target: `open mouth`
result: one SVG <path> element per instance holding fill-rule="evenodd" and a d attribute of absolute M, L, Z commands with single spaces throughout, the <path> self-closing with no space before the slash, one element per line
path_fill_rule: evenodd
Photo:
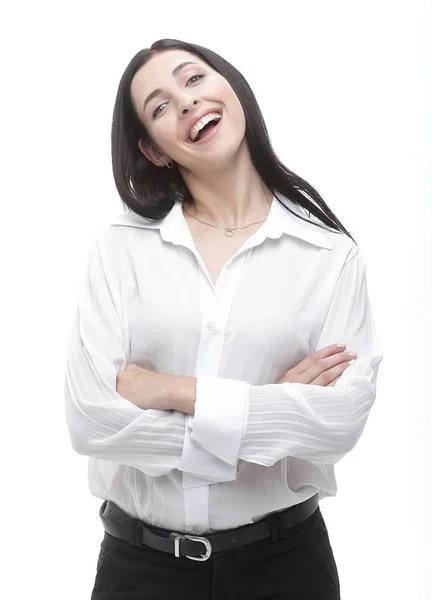
<path fill-rule="evenodd" d="M 220 128 L 223 119 L 223 115 L 219 119 L 215 117 L 215 118 L 208 122 L 198 133 L 194 140 L 189 140 L 191 144 L 196 144 L 203 143 L 210 140 L 217 132 Z"/>

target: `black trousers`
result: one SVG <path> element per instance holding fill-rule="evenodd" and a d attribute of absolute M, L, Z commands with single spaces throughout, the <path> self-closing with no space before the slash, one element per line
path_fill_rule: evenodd
<path fill-rule="evenodd" d="M 270 537 L 240 548 L 212 554 L 208 560 L 201 562 L 175 556 L 146 546 L 142 548 L 130 545 L 128 541 L 116 538 L 105 532 L 98 560 L 96 576 L 91 600 L 157 600 L 292 600 L 340 600 L 339 576 L 324 519 L 319 506 L 313 514 L 300 523 L 288 529 L 285 537 L 272 542 Z"/>

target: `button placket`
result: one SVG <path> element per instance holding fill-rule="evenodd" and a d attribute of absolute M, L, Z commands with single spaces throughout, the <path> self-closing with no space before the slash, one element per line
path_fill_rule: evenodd
<path fill-rule="evenodd" d="M 223 350 L 226 324 L 228 320 L 235 291 L 244 265 L 249 254 L 250 249 L 245 255 L 243 260 L 233 261 L 224 273 L 223 281 L 218 282 L 217 291 L 211 286 L 204 272 L 200 270 L 200 281 L 202 316 L 201 335 L 195 372 L 195 377 L 204 376 L 211 376 L 218 377 Z M 205 528 L 210 529 L 208 507 L 208 502 L 203 503 L 205 490 L 209 491 L 209 480 L 202 477 L 202 486 L 198 486 L 199 476 L 183 472 L 183 488 L 188 492 L 185 497 L 186 507 L 186 524 L 190 529 L 198 522 L 205 525 Z M 191 432 L 188 427 L 185 435 L 190 437 Z"/>

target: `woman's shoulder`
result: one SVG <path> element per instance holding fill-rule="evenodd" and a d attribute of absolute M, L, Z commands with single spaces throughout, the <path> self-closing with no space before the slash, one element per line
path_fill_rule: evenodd
<path fill-rule="evenodd" d="M 296 215 L 290 217 L 295 219 L 296 224 L 299 224 L 306 235 L 308 234 L 319 244 L 321 242 L 322 246 L 331 251 L 332 258 L 339 260 L 343 257 L 347 258 L 355 255 L 359 249 L 355 241 L 346 233 L 330 227 L 314 214 L 305 207 L 292 201 L 283 195 L 283 202 L 290 212 Z"/>
<path fill-rule="evenodd" d="M 134 256 L 146 251 L 146 245 L 149 244 L 149 251 L 154 253 L 155 249 L 154 245 L 151 241 L 156 239 L 156 235 L 160 226 L 158 222 L 151 222 L 132 212 L 129 212 L 118 215 L 102 224 L 96 232 L 93 238 L 91 248 L 97 250 L 104 261 L 111 263 L 117 263 L 126 259 L 130 260 Z M 148 235 L 143 235 L 143 230 L 148 230 Z M 139 251 L 135 252 L 138 243 Z"/>
<path fill-rule="evenodd" d="M 102 226 L 97 234 L 101 242 L 110 243 L 115 243 L 124 239 L 134 231 L 138 229 L 153 230 L 158 230 L 160 227 L 161 221 L 151 221 L 133 212 L 129 211 L 118 215 Z"/>
<path fill-rule="evenodd" d="M 346 233 L 329 227 L 321 221 L 314 215 L 305 209 L 304 208 L 302 216 L 307 218 L 309 222 L 305 222 L 305 226 L 319 231 L 328 244 L 332 251 L 334 258 L 338 257 L 338 259 L 342 258 L 346 260 L 349 260 L 355 256 L 359 251 L 359 245 Z"/>

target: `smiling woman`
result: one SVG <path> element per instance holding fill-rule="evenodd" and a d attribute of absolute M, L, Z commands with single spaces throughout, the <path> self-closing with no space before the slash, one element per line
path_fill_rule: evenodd
<path fill-rule="evenodd" d="M 355 241 L 315 189 L 303 179 L 290 170 L 277 158 L 271 145 L 264 119 L 253 92 L 243 75 L 230 63 L 210 49 L 178 40 L 164 39 L 152 44 L 151 48 L 142 50 L 133 57 L 121 78 L 115 103 L 112 124 L 112 159 L 114 179 L 122 201 L 130 210 L 149 220 L 160 220 L 168 214 L 176 201 L 194 209 L 193 213 L 205 215 L 211 223 L 232 218 L 228 210 L 223 215 L 215 210 L 214 202 L 204 202 L 189 175 L 191 171 L 201 170 L 216 177 L 221 167 L 245 150 L 249 158 L 248 166 L 267 191 L 267 200 L 273 194 L 289 212 L 292 207 L 282 199 L 286 196 L 296 205 L 305 209 L 297 218 L 306 218 L 306 212 L 317 217 L 312 221 L 316 227 L 325 226 L 344 233 Z M 221 121 L 211 136 L 191 143 L 190 129 L 205 115 L 213 111 L 223 115 Z M 268 209 L 261 192 L 252 209 L 255 214 L 266 214 Z"/>
<path fill-rule="evenodd" d="M 92 599 L 186 597 L 191 600 L 214 597 L 215 588 L 224 600 L 302 597 L 306 600 L 340 600 L 338 571 L 318 500 L 336 494 L 334 465 L 357 444 L 375 399 L 377 372 L 382 357 L 370 308 L 363 255 L 352 238 L 314 188 L 282 164 L 272 149 L 264 120 L 252 90 L 239 71 L 212 50 L 176 40 L 161 40 L 134 55 L 122 76 L 115 101 L 112 126 L 112 160 L 115 184 L 126 209 L 93 243 L 69 345 L 65 389 L 68 427 L 75 451 L 90 457 L 89 479 L 93 495 L 104 500 L 99 513 L 105 530 Z M 356 351 L 357 361 L 342 350 Z"/>

